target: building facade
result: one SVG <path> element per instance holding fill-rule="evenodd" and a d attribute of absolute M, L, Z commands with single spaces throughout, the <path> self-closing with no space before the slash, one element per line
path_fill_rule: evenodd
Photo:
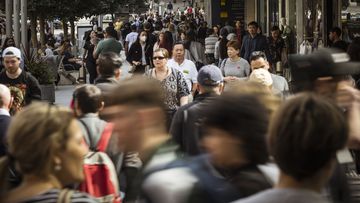
<path fill-rule="evenodd" d="M 245 25 L 252 21 L 257 21 L 262 29 L 263 34 L 268 35 L 272 27 L 276 25 L 282 29 L 286 26 L 287 28 L 291 29 L 292 33 L 293 52 L 299 52 L 300 46 L 305 43 L 312 47 L 312 50 L 316 50 L 317 48 L 329 45 L 328 32 L 333 26 L 339 26 L 345 28 L 345 33 L 344 37 L 347 37 L 346 30 L 360 30 L 360 26 L 354 16 L 358 15 L 360 20 L 360 12 L 355 11 L 347 16 L 348 21 L 344 22 L 344 12 L 349 14 L 349 8 L 357 7 L 356 3 L 346 0 L 212 0 L 208 8 L 212 14 L 219 14 L 217 15 L 211 15 L 208 21 L 214 24 L 224 23 L 227 21 L 241 20 Z"/>

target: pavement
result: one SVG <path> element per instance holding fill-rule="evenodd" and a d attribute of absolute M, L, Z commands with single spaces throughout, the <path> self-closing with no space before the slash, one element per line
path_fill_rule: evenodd
<path fill-rule="evenodd" d="M 76 85 L 67 85 L 63 86 L 58 86 L 55 91 L 55 104 L 57 105 L 70 107 L 70 102 L 72 98 L 72 94 L 74 90 L 76 87 Z M 124 53 L 123 55 L 122 53 L 123 65 L 121 68 L 121 78 L 123 79 L 130 76 L 128 72 L 131 66 L 130 65 L 125 59 Z M 89 81 L 87 78 L 87 82 Z"/>

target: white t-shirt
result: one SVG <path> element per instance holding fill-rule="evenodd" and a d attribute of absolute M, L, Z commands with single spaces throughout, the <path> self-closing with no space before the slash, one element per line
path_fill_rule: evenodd
<path fill-rule="evenodd" d="M 192 88 L 192 84 L 194 83 L 197 83 L 197 80 L 198 72 L 195 65 L 192 61 L 185 59 L 182 64 L 178 64 L 174 59 L 170 59 L 167 64 L 168 67 L 171 67 L 176 69 L 183 73 L 184 76 L 186 80 L 188 87 L 191 92 Z"/>
<path fill-rule="evenodd" d="M 138 33 L 136 32 L 133 32 L 129 33 L 126 37 L 125 41 L 128 42 L 128 50 L 130 50 L 131 46 L 136 40 L 138 36 Z"/>

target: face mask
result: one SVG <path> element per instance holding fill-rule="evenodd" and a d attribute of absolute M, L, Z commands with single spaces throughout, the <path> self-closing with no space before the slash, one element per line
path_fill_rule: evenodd
<path fill-rule="evenodd" d="M 145 36 L 141 36 L 140 39 L 143 43 L 144 42 L 147 40 L 147 37 Z"/>

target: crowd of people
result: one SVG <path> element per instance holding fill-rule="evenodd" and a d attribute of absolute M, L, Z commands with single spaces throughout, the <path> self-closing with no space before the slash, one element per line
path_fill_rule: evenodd
<path fill-rule="evenodd" d="M 178 21 L 169 14 L 163 19 L 159 16 L 141 16 L 119 27 L 111 25 L 103 31 L 97 28 L 88 32 L 84 58 L 90 77 L 90 83 L 77 86 L 72 95 L 70 108 L 38 102 L 41 94 L 37 80 L 20 67 L 21 51 L 11 45 L 2 53 L 4 70 L 0 75 L 0 137 L 0 202 L 158 202 L 170 203 L 203 202 L 223 203 L 228 202 L 250 203 L 254 202 L 354 202 L 347 174 L 351 169 L 350 164 L 360 165 L 358 151 L 360 140 L 360 92 L 356 87 L 355 79 L 360 75 L 360 63 L 356 62 L 356 51 L 360 46 L 350 45 L 349 54 L 333 49 L 322 49 L 310 55 L 293 55 L 288 61 L 293 76 L 290 90 L 287 80 L 276 72 L 277 63 L 282 62 L 286 47 L 278 27 L 273 27 L 269 38 L 262 35 L 256 22 L 250 22 L 245 31 L 240 21 L 210 28 L 207 23 L 194 15 L 180 15 Z M 12 86 L 19 84 L 23 87 L 25 98 L 21 106 L 14 109 Z M 128 78 L 120 80 L 124 61 L 119 54 L 124 49 L 127 61 L 132 67 Z M 349 162 L 337 154 L 350 154 L 348 148 L 353 152 Z M 65 56 L 69 51 L 64 44 L 59 52 Z M 67 61 L 72 64 L 78 62 L 69 55 Z"/>

